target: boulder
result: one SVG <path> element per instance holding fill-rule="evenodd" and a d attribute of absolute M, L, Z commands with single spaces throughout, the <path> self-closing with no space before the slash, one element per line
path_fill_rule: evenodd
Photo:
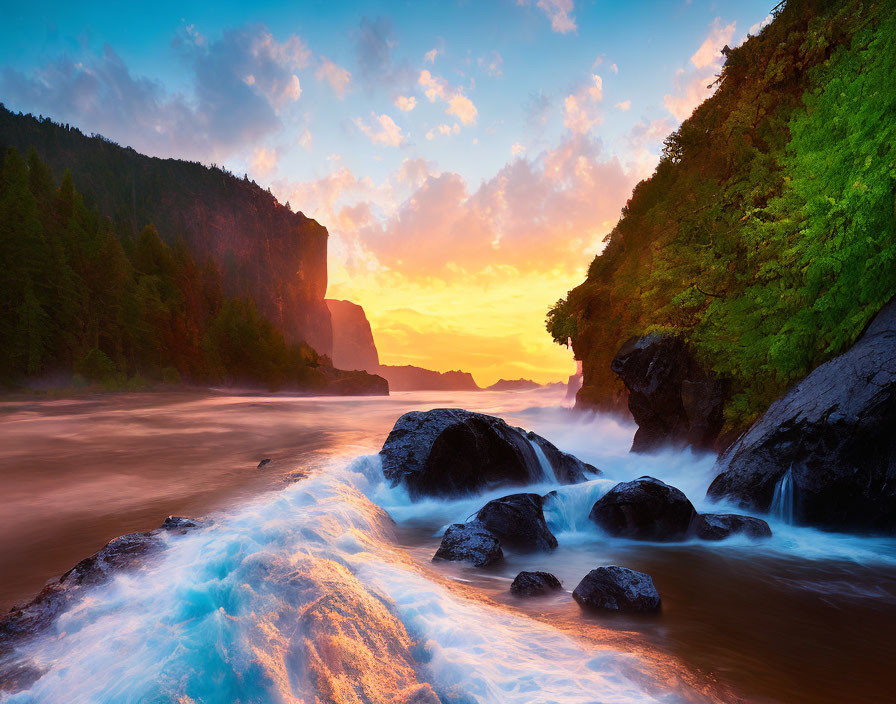
<path fill-rule="evenodd" d="M 473 522 L 465 524 L 453 524 L 446 530 L 439 547 L 432 560 L 460 561 L 469 562 L 477 567 L 487 566 L 503 559 L 503 554 L 499 540 L 495 535 L 482 525 Z"/>
<path fill-rule="evenodd" d="M 537 494 L 521 493 L 503 497 L 489 502 L 478 512 L 475 521 L 497 536 L 503 546 L 522 552 L 530 552 L 552 550 L 557 547 L 557 540 L 547 527 L 543 511 L 543 498 Z"/>
<path fill-rule="evenodd" d="M 475 493 L 496 485 L 522 485 L 541 480 L 542 469 L 531 441 L 523 430 L 510 426 L 500 418 L 459 409 L 436 409 L 424 412 L 415 411 L 404 414 L 398 419 L 380 451 L 384 475 L 393 485 L 404 484 L 412 496 L 453 496 Z M 551 466 L 557 480 L 563 483 L 583 481 L 585 477 L 574 469 L 569 460 Z M 543 438 L 538 438 L 538 445 L 548 454 L 564 455 Z"/>
<path fill-rule="evenodd" d="M 257 468 L 259 469 L 264 467 L 271 463 L 273 460 L 270 458 L 264 458 L 258 463 Z"/>
<path fill-rule="evenodd" d="M 766 521 L 753 517 L 734 514 L 701 514 L 696 523 L 696 536 L 702 540 L 715 541 L 722 540 L 736 534 L 742 534 L 754 540 L 770 538 L 773 534 Z"/>
<path fill-rule="evenodd" d="M 591 610 L 604 610 L 624 612 L 653 613 L 661 608 L 661 600 L 650 576 L 644 573 L 618 566 L 609 566 L 595 569 L 588 573 L 573 591 L 573 598 L 581 607 Z"/>
<path fill-rule="evenodd" d="M 649 452 L 664 446 L 689 446 L 708 449 L 713 448 L 723 424 L 723 409 L 727 394 L 727 384 L 705 369 L 695 360 L 682 340 L 668 335 L 652 334 L 630 339 L 620 349 L 611 363 L 611 370 L 619 376 L 629 391 L 628 407 L 638 426 L 631 448 L 632 452 Z"/>
<path fill-rule="evenodd" d="M 708 496 L 714 499 L 729 499 L 752 511 L 763 512 L 771 509 L 777 487 L 787 485 L 776 507 L 781 518 L 828 529 L 889 533 L 896 531 L 896 351 L 896 299 L 884 306 L 851 349 L 823 364 L 769 407 L 768 411 L 721 455 L 715 466 L 719 474 L 709 487 Z"/>
<path fill-rule="evenodd" d="M 545 595 L 553 591 L 562 590 L 562 586 L 559 580 L 551 573 L 539 571 L 521 571 L 513 581 L 510 587 L 510 592 L 515 595 L 528 597 Z"/>
<path fill-rule="evenodd" d="M 618 484 L 593 505 L 589 518 L 610 535 L 639 540 L 668 542 L 684 540 L 693 534 L 698 515 L 692 504 L 680 490 L 652 477 L 642 477 L 636 480 Z"/>
<path fill-rule="evenodd" d="M 202 525 L 203 521 L 176 516 L 169 516 L 158 530 L 132 533 L 117 537 L 107 543 L 100 551 L 83 560 L 59 577 L 51 581 L 29 603 L 13 607 L 0 622 L 0 653 L 13 645 L 18 638 L 30 638 L 54 622 L 57 616 L 82 597 L 84 589 L 107 581 L 120 571 L 135 567 L 146 557 L 164 544 L 163 535 L 167 533 L 181 534 Z M 4 676 L 0 670 L 0 680 Z"/>

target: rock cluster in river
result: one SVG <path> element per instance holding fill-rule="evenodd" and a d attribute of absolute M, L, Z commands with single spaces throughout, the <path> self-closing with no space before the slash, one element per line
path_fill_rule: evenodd
<path fill-rule="evenodd" d="M 439 547 L 433 558 L 434 561 L 442 560 L 449 561 L 468 562 L 476 567 L 485 567 L 503 559 L 503 554 L 498 537 L 485 527 L 475 522 L 465 524 L 453 524 L 446 530 Z"/>
<path fill-rule="evenodd" d="M 757 518 L 732 514 L 698 514 L 691 502 L 680 490 L 652 477 L 642 477 L 636 480 L 618 484 L 593 504 L 589 517 L 603 531 L 613 536 L 645 541 L 668 542 L 682 541 L 692 537 L 708 540 L 721 540 L 737 533 L 755 539 L 771 537 L 771 531 L 766 522 Z"/>
<path fill-rule="evenodd" d="M 788 472 L 793 492 L 786 510 L 796 522 L 820 526 L 828 529 L 870 531 L 889 533 L 896 531 L 896 299 L 885 306 L 850 350 L 820 366 L 773 404 L 757 422 L 724 452 L 715 465 L 719 474 L 709 488 L 708 495 L 715 499 L 729 498 L 754 511 L 769 511 L 776 489 Z"/>
<path fill-rule="evenodd" d="M 598 470 L 559 450 L 545 439 L 509 425 L 500 418 L 459 409 L 434 409 L 426 412 L 408 412 L 398 419 L 380 451 L 384 476 L 394 485 L 403 484 L 412 496 L 430 496 L 445 497 L 476 493 L 495 485 L 522 485 L 542 479 L 542 467 L 533 445 L 537 444 L 548 459 L 552 473 L 561 484 L 585 481 L 585 471 L 599 474 Z"/>

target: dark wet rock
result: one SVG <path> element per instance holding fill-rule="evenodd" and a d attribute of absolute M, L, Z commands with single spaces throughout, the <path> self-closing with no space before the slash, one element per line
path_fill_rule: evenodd
<path fill-rule="evenodd" d="M 400 416 L 380 451 L 385 478 L 394 484 L 404 483 L 411 495 L 448 496 L 476 493 L 495 485 L 522 485 L 540 479 L 542 471 L 537 455 L 524 430 L 510 426 L 500 418 L 459 409 L 436 409 L 424 412 L 413 411 Z M 570 459 L 551 465 L 559 482 L 569 483 L 585 480 L 584 476 L 574 468 Z M 534 436 L 548 458 L 566 455 L 542 438 Z"/>
<path fill-rule="evenodd" d="M 190 529 L 198 527 L 206 523 L 204 521 L 181 516 L 168 516 L 163 523 L 161 527 L 162 530 L 171 531 L 176 531 L 180 533 L 183 533 Z"/>
<path fill-rule="evenodd" d="M 573 592 L 573 597 L 581 607 L 591 610 L 605 610 L 625 612 L 654 613 L 661 608 L 661 600 L 650 576 L 644 573 L 618 566 L 609 566 L 594 569 L 584 577 Z"/>
<path fill-rule="evenodd" d="M 295 471 L 287 474 L 282 477 L 283 482 L 291 484 L 306 479 L 309 475 L 305 472 L 301 471 Z"/>
<path fill-rule="evenodd" d="M 618 484 L 594 504 L 589 516 L 601 529 L 613 536 L 650 541 L 682 541 L 694 533 L 697 514 L 692 504 L 680 490 L 652 477 L 642 477 L 636 480 Z"/>
<path fill-rule="evenodd" d="M 791 509 L 794 521 L 828 529 L 896 533 L 896 301 L 891 301 L 881 310 L 864 333 L 849 351 L 821 365 L 774 403 L 756 423 L 724 452 L 715 465 L 719 474 L 709 488 L 708 496 L 714 499 L 727 498 L 754 512 L 769 511 L 778 484 L 790 469 L 793 497 Z"/>
<path fill-rule="evenodd" d="M 499 498 L 488 502 L 477 514 L 475 520 L 497 536 L 503 546 L 521 552 L 530 552 L 552 550 L 557 547 L 557 540 L 547 526 L 543 511 L 543 500 L 540 495 L 528 493 L 520 493 Z"/>
<path fill-rule="evenodd" d="M 701 514 L 696 521 L 696 536 L 702 540 L 715 541 L 722 540 L 736 534 L 742 534 L 754 540 L 772 538 L 772 532 L 766 521 L 753 517 L 734 514 Z"/>
<path fill-rule="evenodd" d="M 562 590 L 562 586 L 559 580 L 551 573 L 539 571 L 524 571 L 519 573 L 513 581 L 510 587 L 510 592 L 515 595 L 520 596 L 539 596 L 547 594 L 553 591 Z"/>
<path fill-rule="evenodd" d="M 478 567 L 487 566 L 503 559 L 503 554 L 498 537 L 483 526 L 475 522 L 464 524 L 453 524 L 446 530 L 438 550 L 432 560 L 462 561 L 469 562 Z"/>
<path fill-rule="evenodd" d="M 272 462 L 272 458 L 264 458 L 258 463 L 257 468 L 261 468 L 264 467 Z"/>
<path fill-rule="evenodd" d="M 705 369 L 694 359 L 683 341 L 669 335 L 652 334 L 631 339 L 624 344 L 611 363 L 611 368 L 621 379 L 629 391 L 628 407 L 639 427 L 631 448 L 633 452 L 648 452 L 667 445 L 678 446 L 690 445 L 699 448 L 713 448 L 723 425 L 723 409 L 728 391 L 727 384 Z"/>
<path fill-rule="evenodd" d="M 85 589 L 107 581 L 120 571 L 132 568 L 140 564 L 144 558 L 162 546 L 164 533 L 182 533 L 199 526 L 203 522 L 183 517 L 169 516 L 158 530 L 132 533 L 114 538 L 95 554 L 81 561 L 61 576 L 51 581 L 29 603 L 13 607 L 0 622 L 0 658 L 21 639 L 28 639 L 53 623 L 59 614 L 65 611 L 82 597 Z M 5 677 L 5 669 L 0 665 L 0 681 Z"/>

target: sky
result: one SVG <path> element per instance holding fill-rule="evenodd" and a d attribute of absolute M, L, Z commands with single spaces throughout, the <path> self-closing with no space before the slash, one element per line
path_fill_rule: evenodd
<path fill-rule="evenodd" d="M 682 0 L 627 2 L 596 0 L 443 0 L 439 2 L 172 2 L 149 3 L 8 3 L 0 29 L 0 100 L 11 110 L 45 115 L 152 155 L 213 163 L 249 177 L 329 229 L 329 297 L 352 300 L 366 308 L 382 363 L 470 371 L 482 386 L 503 377 L 562 381 L 576 369 L 570 351 L 553 343 L 544 326 L 546 309 L 581 281 L 637 182 L 653 173 L 665 138 L 708 95 L 721 66 L 721 47 L 737 45 L 764 25 L 776 0 Z"/>

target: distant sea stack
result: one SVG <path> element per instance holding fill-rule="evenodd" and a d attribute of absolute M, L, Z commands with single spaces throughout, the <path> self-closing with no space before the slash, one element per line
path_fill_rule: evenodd
<path fill-rule="evenodd" d="M 325 302 L 330 312 L 333 334 L 332 359 L 334 366 L 340 369 L 355 370 L 362 370 L 378 375 L 380 366 L 378 354 L 373 337 L 371 327 L 361 306 L 346 300 L 326 299 Z"/>
<path fill-rule="evenodd" d="M 482 390 L 469 372 L 458 371 L 439 372 L 410 365 L 399 366 L 381 365 L 376 373 L 388 380 L 391 391 L 416 391 L 427 390 L 450 391 L 478 391 Z"/>
<path fill-rule="evenodd" d="M 487 390 L 494 391 L 520 391 L 531 390 L 541 388 L 541 385 L 534 381 L 520 378 L 515 380 L 501 379 L 493 385 L 487 387 Z"/>
<path fill-rule="evenodd" d="M 59 175 L 69 168 L 79 191 L 83 192 L 92 206 L 114 221 L 128 225 L 136 235 L 146 224 L 153 223 L 163 239 L 171 246 L 181 237 L 199 263 L 209 257 L 221 270 L 226 294 L 252 299 L 262 314 L 280 328 L 290 344 L 304 341 L 321 354 L 332 354 L 332 334 L 329 312 L 324 300 L 327 284 L 327 229 L 314 220 L 279 203 L 271 193 L 249 180 L 195 162 L 149 157 L 98 136 L 89 138 L 79 130 L 28 115 L 17 115 L 0 106 L 0 151 L 13 146 L 26 156 L 30 148 Z"/>

